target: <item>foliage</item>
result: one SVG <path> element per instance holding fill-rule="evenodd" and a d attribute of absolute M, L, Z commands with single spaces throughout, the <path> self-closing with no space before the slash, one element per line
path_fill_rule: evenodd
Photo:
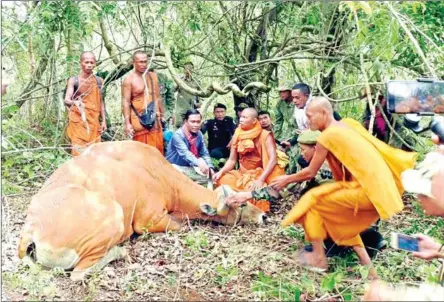
<path fill-rule="evenodd" d="M 274 88 L 284 82 L 304 81 L 312 87 L 314 95 L 327 95 L 343 117 L 360 118 L 366 105 L 357 98 L 365 82 L 362 70 L 367 73 L 368 81 L 382 88 L 385 81 L 391 79 L 411 79 L 432 74 L 413 43 L 389 8 L 390 4 L 416 40 L 427 61 L 439 76 L 444 72 L 443 2 L 362 2 L 226 1 L 96 2 L 90 1 L 39 1 L 2 3 L 2 65 L 5 69 L 2 77 L 9 77 L 11 84 L 2 100 L 2 179 L 3 195 L 17 194 L 38 189 L 55 169 L 70 157 L 65 136 L 66 112 L 62 100 L 67 78 L 79 71 L 78 61 L 82 50 L 93 50 L 97 57 L 97 72 L 110 78 L 105 85 L 107 112 L 113 127 L 121 132 L 120 90 L 122 78 L 131 68 L 128 62 L 134 49 L 156 50 L 155 66 L 158 71 L 167 69 L 162 46 L 170 44 L 173 63 L 179 73 L 184 61 L 193 60 L 195 67 L 194 75 L 205 87 L 213 82 L 224 83 L 233 82 L 241 86 L 253 81 L 261 81 Z M 278 270 L 278 275 L 257 267 L 253 280 L 245 281 L 257 298 L 279 300 L 302 300 L 302 295 L 320 298 L 318 294 L 356 300 L 362 292 L 362 283 L 348 280 L 366 277 L 366 269 L 350 269 L 350 263 L 356 263 L 356 258 L 350 257 L 332 260 L 332 273 L 319 278 L 287 268 Z M 215 241 L 207 232 L 198 231 L 183 235 L 184 257 L 206 259 L 219 257 L 217 262 L 198 266 L 198 275 L 205 276 L 218 287 L 226 289 L 245 277 L 240 265 L 229 255 L 212 255 Z M 386 251 L 375 261 L 381 278 L 391 282 L 422 280 L 435 280 L 437 264 L 421 262 L 397 251 Z M 11 287 L 27 291 L 33 299 L 54 298 L 54 272 L 20 266 L 16 273 L 6 273 L 2 276 Z M 443 220 L 425 217 L 413 201 L 410 212 L 394 223 L 398 231 L 410 234 L 423 232 L 442 240 Z M 273 89 L 269 94 L 254 94 L 244 101 L 230 95 L 217 96 L 218 102 L 226 103 L 231 113 L 234 104 L 243 101 L 272 111 L 278 99 L 278 93 Z M 125 271 L 120 289 L 128 299 L 151 287 L 150 279 Z M 290 242 L 283 250 L 288 254 L 299 248 L 304 239 L 302 228 L 289 228 L 276 233 Z M 99 277 L 95 276 L 89 284 L 90 300 L 100 291 Z M 431 147 L 428 138 L 418 140 L 416 147 L 424 155 Z M 168 272 L 169 287 L 181 283 L 181 276 Z M 142 235 L 143 243 L 149 244 L 156 239 L 151 233 Z M 390 224 L 382 224 L 386 236 L 391 228 Z M 230 253 L 239 252 L 230 246 Z M 360 53 L 364 61 L 361 69 Z"/>
<path fill-rule="evenodd" d="M 274 278 L 270 276 L 265 275 L 263 272 L 259 272 L 257 279 L 252 286 L 252 290 L 257 293 L 258 293 L 261 298 L 268 299 L 273 298 L 277 298 L 282 301 L 300 301 L 301 291 L 299 285 L 281 280 L 280 278 Z"/>
<path fill-rule="evenodd" d="M 33 300 L 52 299 L 56 298 L 57 288 L 54 283 L 55 278 L 59 277 L 65 274 L 63 270 L 56 268 L 52 270 L 43 270 L 39 264 L 29 262 L 28 264 L 22 264 L 17 272 L 14 273 L 6 272 L 2 274 L 3 280 L 13 289 L 19 288 L 29 295 L 29 299 Z"/>

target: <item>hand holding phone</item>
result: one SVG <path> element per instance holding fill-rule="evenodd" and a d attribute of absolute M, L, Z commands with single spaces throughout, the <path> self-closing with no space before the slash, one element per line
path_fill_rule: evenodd
<path fill-rule="evenodd" d="M 391 236 L 391 246 L 396 249 L 399 249 L 411 252 L 419 252 L 419 243 L 418 238 L 411 236 L 406 235 L 404 234 L 396 233 L 392 233 Z"/>
<path fill-rule="evenodd" d="M 427 260 L 443 257 L 439 254 L 444 252 L 442 249 L 442 245 L 434 240 L 434 239 L 428 236 L 419 234 L 421 235 L 416 236 L 419 242 L 419 252 L 415 252 L 414 251 L 413 256 Z"/>

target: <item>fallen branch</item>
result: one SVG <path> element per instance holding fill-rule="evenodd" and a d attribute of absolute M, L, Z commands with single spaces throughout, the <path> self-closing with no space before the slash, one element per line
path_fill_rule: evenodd
<path fill-rule="evenodd" d="M 326 92 L 322 89 L 320 82 L 320 78 L 321 74 L 318 74 L 316 82 L 316 85 L 320 93 L 331 102 L 337 103 L 346 102 L 358 99 L 360 97 L 352 97 L 344 99 L 334 99 L 328 96 Z"/>
<path fill-rule="evenodd" d="M 400 15 L 400 17 L 407 21 L 411 26 L 427 40 L 434 46 L 434 50 L 438 51 L 441 55 L 444 55 L 444 53 L 434 41 L 426 34 L 413 23 L 410 19 L 403 15 Z"/>
<path fill-rule="evenodd" d="M 165 45 L 164 53 L 165 55 L 165 62 L 170 73 L 172 77 L 175 82 L 181 89 L 190 94 L 204 98 L 209 97 L 215 92 L 221 95 L 227 94 L 231 92 L 239 97 L 247 97 L 252 90 L 257 90 L 260 92 L 267 92 L 271 89 L 261 82 L 252 82 L 248 84 L 241 90 L 239 88 L 236 84 L 231 83 L 227 84 L 222 88 L 219 83 L 215 82 L 211 83 L 209 86 L 202 90 L 194 89 L 188 86 L 177 74 L 173 65 L 171 58 L 171 54 L 169 46 Z"/>
<path fill-rule="evenodd" d="M 421 48 L 419 44 L 405 24 L 401 19 L 390 3 L 385 3 L 388 8 L 399 24 L 403 29 L 411 41 L 418 54 L 429 71 L 432 76 L 436 78 L 436 73 L 432 66 L 430 65 Z"/>
<path fill-rule="evenodd" d="M 364 78 L 365 88 L 366 93 L 367 101 L 369 105 L 371 114 L 368 129 L 369 133 L 372 134 L 374 125 L 376 111 L 375 108 L 375 102 L 373 100 L 369 83 L 369 81 L 367 73 L 365 69 L 365 65 L 364 58 L 362 53 L 361 51 L 359 55 L 360 61 L 360 69 Z M 356 10 L 353 10 L 355 20 L 358 31 L 359 32 L 360 32 L 359 23 L 357 14 Z M 377 97 L 374 99 L 377 100 L 379 95 L 379 92 L 377 92 Z"/>

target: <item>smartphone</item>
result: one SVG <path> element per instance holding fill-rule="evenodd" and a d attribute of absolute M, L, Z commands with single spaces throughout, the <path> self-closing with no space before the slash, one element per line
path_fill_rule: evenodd
<path fill-rule="evenodd" d="M 424 115 L 444 114 L 444 81 L 436 81 L 432 79 L 419 79 L 410 81 L 402 80 L 398 80 L 388 81 L 386 86 L 387 90 L 388 110 L 392 113 L 403 114 L 409 114 L 414 113 Z"/>
<path fill-rule="evenodd" d="M 418 239 L 414 237 L 403 234 L 397 233 L 392 233 L 391 236 L 391 246 L 396 249 L 399 249 L 412 252 L 418 252 L 419 248 Z"/>

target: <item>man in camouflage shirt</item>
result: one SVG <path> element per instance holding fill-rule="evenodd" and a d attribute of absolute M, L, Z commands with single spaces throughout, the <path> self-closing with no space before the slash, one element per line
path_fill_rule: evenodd
<path fill-rule="evenodd" d="M 275 113 L 275 117 L 274 130 L 275 138 L 280 141 L 285 141 L 289 139 L 295 134 L 296 128 L 295 121 L 293 115 L 295 106 L 292 100 L 291 92 L 292 88 L 291 85 L 287 84 L 278 88 L 280 99 L 276 106 Z"/>
<path fill-rule="evenodd" d="M 182 125 L 184 116 L 188 109 L 196 109 L 200 107 L 200 101 L 198 97 L 190 94 L 176 86 L 177 95 L 175 107 L 175 125 L 178 130 Z M 196 89 L 200 89 L 199 83 L 192 77 L 192 73 L 194 66 L 192 62 L 188 62 L 184 64 L 184 75 L 181 79 L 190 87 Z"/>
<path fill-rule="evenodd" d="M 163 130 L 164 148 L 165 155 L 167 150 L 167 146 L 172 137 L 174 133 L 173 131 L 174 119 L 174 88 L 173 81 L 168 78 L 165 74 L 161 73 L 157 73 L 160 93 L 164 110 Z"/>
<path fill-rule="evenodd" d="M 157 73 L 158 77 L 160 94 L 162 99 L 164 111 L 164 118 L 167 123 L 169 123 L 173 117 L 174 109 L 174 86 L 172 80 L 169 79 L 165 74 L 161 73 Z"/>

